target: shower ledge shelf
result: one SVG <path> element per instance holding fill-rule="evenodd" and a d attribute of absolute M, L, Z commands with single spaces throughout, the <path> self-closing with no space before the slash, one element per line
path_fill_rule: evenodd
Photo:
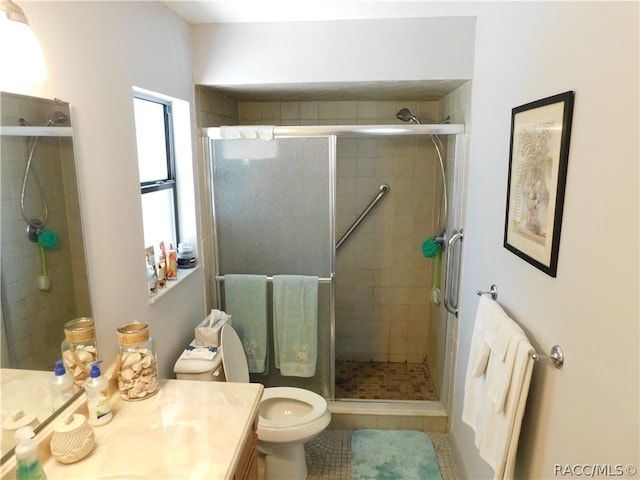
<path fill-rule="evenodd" d="M 434 417 L 447 416 L 447 409 L 440 402 L 434 401 L 387 401 L 381 400 L 377 401 L 369 400 L 334 400 L 328 402 L 329 411 L 333 414 L 348 414 L 371 415 L 400 415 L 429 416 Z"/>
<path fill-rule="evenodd" d="M 60 127 L 28 126 L 0 126 L 0 135 L 5 136 L 34 137 L 72 137 L 72 127 Z"/>

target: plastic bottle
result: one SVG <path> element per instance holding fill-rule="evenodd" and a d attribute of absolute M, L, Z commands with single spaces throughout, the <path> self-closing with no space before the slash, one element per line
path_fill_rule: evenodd
<path fill-rule="evenodd" d="M 50 381 L 50 386 L 52 398 L 52 402 L 53 410 L 56 410 L 69 400 L 74 394 L 74 390 L 73 379 L 70 374 L 66 372 L 63 361 L 64 360 L 60 359 L 55 363 L 54 376 Z"/>
<path fill-rule="evenodd" d="M 87 397 L 87 405 L 89 413 L 88 423 L 93 426 L 100 426 L 110 422 L 112 418 L 110 393 L 107 379 L 100 373 L 99 364 L 103 361 L 99 360 L 91 364 L 90 378 L 86 381 L 84 386 Z"/>
<path fill-rule="evenodd" d="M 20 427 L 16 432 L 16 438 L 17 444 L 15 448 L 15 454 L 17 462 L 17 472 L 16 476 L 17 480 L 38 480 L 47 478 L 38 457 L 38 447 L 36 441 L 33 439 L 34 435 L 34 429 L 30 426 Z"/>

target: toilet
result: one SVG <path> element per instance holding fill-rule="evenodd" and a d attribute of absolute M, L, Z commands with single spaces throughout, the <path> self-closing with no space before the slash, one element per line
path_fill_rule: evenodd
<path fill-rule="evenodd" d="M 258 450 L 265 455 L 265 479 L 304 479 L 308 476 L 304 450 L 304 443 L 316 437 L 327 427 L 331 419 L 326 400 L 316 393 L 296 387 L 265 387 L 259 407 L 258 438 Z M 221 329 L 221 349 L 212 359 L 186 358 L 184 354 L 177 360 L 174 369 L 177 379 L 237 382 L 249 384 L 249 375 L 247 362 L 240 338 L 232 327 L 228 324 Z"/>

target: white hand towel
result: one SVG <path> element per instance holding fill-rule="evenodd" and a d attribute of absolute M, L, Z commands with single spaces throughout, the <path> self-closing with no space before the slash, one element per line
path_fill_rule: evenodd
<path fill-rule="evenodd" d="M 258 125 L 254 126 L 220 126 L 220 135 L 222 139 L 256 139 L 269 140 L 273 139 L 273 134 L 274 126 L 267 126 Z"/>
<path fill-rule="evenodd" d="M 496 479 L 512 479 L 520 431 L 530 384 L 534 360 L 528 355 L 532 347 L 528 340 L 523 336 L 518 336 L 509 345 L 506 356 L 514 365 L 508 391 L 504 410 L 500 413 L 485 411 L 484 419 L 486 423 L 483 429 L 484 433 L 479 446 L 480 455 L 494 470 Z"/>
<path fill-rule="evenodd" d="M 475 321 L 467 370 L 463 403 L 462 420 L 473 428 L 475 435 L 475 445 L 479 449 L 481 457 L 494 469 L 495 479 L 512 478 L 519 435 L 532 372 L 533 360 L 529 354 L 532 347 L 522 330 L 511 335 L 503 355 L 500 350 L 494 353 L 485 340 L 485 314 L 486 301 L 493 302 L 481 299 Z M 506 380 L 506 391 L 499 393 L 504 396 L 502 408 L 498 410 L 495 402 L 489 395 L 490 390 L 498 384 L 504 386 Z M 484 362 L 484 370 L 476 376 L 477 367 Z M 492 390 L 493 397 L 497 392 Z M 486 351 L 490 353 L 486 359 Z"/>

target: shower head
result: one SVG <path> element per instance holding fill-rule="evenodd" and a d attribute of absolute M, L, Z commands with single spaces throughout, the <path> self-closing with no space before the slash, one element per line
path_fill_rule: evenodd
<path fill-rule="evenodd" d="M 68 117 L 64 112 L 58 111 L 54 111 L 52 117 L 47 121 L 46 126 L 56 125 L 60 124 L 65 123 L 68 121 Z"/>
<path fill-rule="evenodd" d="M 408 108 L 403 108 L 396 113 L 396 117 L 400 120 L 407 122 L 413 122 L 417 124 L 421 123 L 416 116 L 412 114 Z"/>

